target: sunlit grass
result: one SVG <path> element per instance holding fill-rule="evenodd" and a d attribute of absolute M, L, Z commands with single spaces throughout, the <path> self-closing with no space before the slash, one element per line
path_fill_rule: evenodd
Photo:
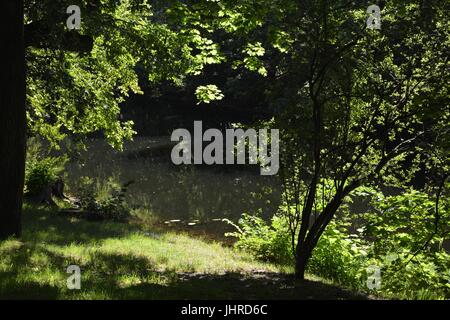
<path fill-rule="evenodd" d="M 319 279 L 310 277 L 311 282 L 299 284 L 294 281 L 291 268 L 272 265 L 254 260 L 250 255 L 225 246 L 217 242 L 208 241 L 180 233 L 149 230 L 145 227 L 135 224 L 123 224 L 108 222 L 93 222 L 60 216 L 56 211 L 26 207 L 24 215 L 24 228 L 21 240 L 9 240 L 0 242 L 0 298 L 25 299 L 231 299 L 289 299 L 334 298 L 338 299 L 361 298 L 361 296 L 324 283 Z M 66 272 L 68 265 L 78 265 L 82 269 L 81 290 L 68 290 L 66 283 L 69 276 Z"/>
<path fill-rule="evenodd" d="M 286 272 L 279 267 L 255 261 L 247 254 L 225 247 L 218 243 L 210 243 L 181 234 L 148 232 L 137 226 L 107 222 L 95 223 L 77 219 L 61 217 L 51 210 L 26 208 L 24 215 L 24 228 L 22 240 L 9 240 L 0 242 L 0 298 L 88 298 L 92 299 L 121 298 L 151 298 L 164 297 L 156 288 L 169 286 L 179 281 L 179 274 L 198 274 L 221 275 L 228 273 L 249 274 L 257 270 L 267 272 Z M 80 265 L 82 272 L 82 291 L 69 291 L 66 286 L 66 267 L 73 264 Z M 126 291 L 127 287 L 137 290 Z"/>

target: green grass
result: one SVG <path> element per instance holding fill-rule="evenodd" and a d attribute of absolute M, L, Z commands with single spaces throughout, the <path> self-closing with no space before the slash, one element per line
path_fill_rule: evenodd
<path fill-rule="evenodd" d="M 143 226 L 108 222 L 92 222 L 59 216 L 55 211 L 26 207 L 23 219 L 24 230 L 21 240 L 9 240 L 0 242 L 0 298 L 5 299 L 229 299 L 237 298 L 244 299 L 346 299 L 363 297 L 315 280 L 299 284 L 294 281 L 288 269 L 256 261 L 248 255 L 214 242 L 209 242 L 183 234 L 162 232 L 158 233 L 146 230 Z M 80 265 L 82 273 L 81 290 L 68 290 L 66 284 L 67 277 L 66 267 L 73 264 Z"/>

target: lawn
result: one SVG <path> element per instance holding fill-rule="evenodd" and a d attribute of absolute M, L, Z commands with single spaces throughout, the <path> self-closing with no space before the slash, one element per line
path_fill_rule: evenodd
<path fill-rule="evenodd" d="M 90 222 L 80 219 L 61 216 L 49 209 L 26 206 L 23 218 L 23 235 L 21 240 L 9 240 L 0 242 L 0 298 L 5 299 L 364 299 L 362 295 L 347 291 L 310 276 L 308 281 L 301 283 L 295 282 L 290 269 L 256 261 L 247 254 L 225 246 L 217 242 L 194 237 L 187 234 L 162 231 L 157 232 L 137 223 Z M 68 290 L 65 281 L 70 275 L 65 272 L 68 265 L 80 265 L 82 274 L 81 290 Z"/>

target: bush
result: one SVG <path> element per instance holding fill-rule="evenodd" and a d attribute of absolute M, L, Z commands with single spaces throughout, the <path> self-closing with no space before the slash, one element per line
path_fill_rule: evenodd
<path fill-rule="evenodd" d="M 429 195 L 412 190 L 400 195 L 387 197 L 380 193 L 375 193 L 372 203 L 372 209 L 363 215 L 358 215 L 359 221 L 364 227 L 357 229 L 357 234 L 350 234 L 350 222 L 354 223 L 356 216 L 351 216 L 330 223 L 315 248 L 308 265 L 308 272 L 324 277 L 342 285 L 390 298 L 415 299 L 439 299 L 450 298 L 450 256 L 442 246 L 443 240 L 448 239 L 450 219 L 450 199 L 446 198 L 441 204 L 440 220 L 438 222 L 438 232 L 427 244 L 427 240 L 435 227 L 433 213 L 435 203 Z M 294 261 L 289 229 L 286 216 L 274 216 L 269 224 L 259 217 L 244 214 L 235 227 L 237 231 L 229 234 L 237 238 L 236 246 L 251 253 L 257 258 L 275 263 L 292 265 Z M 380 271 L 380 288 L 369 289 L 368 279 L 372 274 L 371 267 L 378 267 Z"/>
<path fill-rule="evenodd" d="M 55 170 L 56 160 L 58 159 L 52 158 L 46 158 L 40 161 L 35 161 L 27 163 L 26 170 L 25 187 L 25 191 L 27 195 L 34 196 L 39 195 L 45 188 L 54 183 L 55 183 L 58 177 L 57 174 L 57 170 Z"/>
<path fill-rule="evenodd" d="M 274 216 L 269 226 L 261 217 L 243 214 L 237 225 L 228 220 L 225 220 L 235 227 L 237 231 L 232 233 L 227 233 L 226 236 L 232 236 L 237 238 L 236 247 L 249 252 L 259 259 L 279 264 L 292 264 L 293 260 L 292 247 L 289 233 L 287 231 L 287 226 L 286 222 L 282 217 Z"/>
<path fill-rule="evenodd" d="M 131 182 L 121 186 L 114 178 L 110 178 L 107 182 L 103 184 L 98 181 L 94 183 L 93 179 L 83 177 L 81 182 L 80 193 L 80 204 L 82 209 L 87 212 L 89 220 L 103 220 L 124 221 L 130 216 L 130 209 L 126 203 L 125 199 L 126 193 Z"/>
<path fill-rule="evenodd" d="M 313 255 L 308 266 L 308 271 L 315 274 L 352 287 L 361 287 L 361 281 L 365 264 L 364 256 L 366 255 L 362 241 L 354 237 L 349 237 L 344 228 L 339 226 L 335 223 L 331 223 L 322 236 L 313 252 Z M 238 231 L 226 234 L 237 238 L 236 247 L 250 253 L 259 259 L 279 264 L 290 265 L 294 265 L 294 257 L 290 233 L 288 230 L 288 222 L 284 216 L 274 216 L 269 226 L 261 217 L 244 214 L 236 225 L 227 220 L 228 223 L 233 225 Z"/>
<path fill-rule="evenodd" d="M 26 164 L 25 173 L 25 194 L 29 196 L 37 196 L 41 194 L 44 190 L 50 186 L 54 185 L 64 170 L 64 166 L 66 162 L 66 158 L 62 157 L 46 157 L 40 159 L 36 158 L 27 160 Z"/>
<path fill-rule="evenodd" d="M 449 240 L 450 222 L 450 198 L 442 197 L 439 207 L 439 218 L 436 220 L 435 209 L 435 199 L 426 193 L 411 189 L 399 195 L 391 196 L 386 196 L 381 193 L 372 193 L 372 208 L 365 216 L 365 225 L 364 236 L 371 239 L 372 247 L 370 257 L 380 262 L 382 266 L 383 283 L 381 291 L 385 296 L 410 299 L 450 298 L 450 256 L 442 246 L 445 240 Z"/>
<path fill-rule="evenodd" d="M 35 138 L 29 138 L 27 146 L 27 157 L 25 169 L 25 194 L 32 197 L 40 195 L 44 190 L 55 183 L 63 172 L 67 158 L 65 157 L 59 157 L 51 156 L 49 151 L 45 149 L 39 139 Z"/>
<path fill-rule="evenodd" d="M 365 277 L 365 270 L 368 266 L 367 255 L 367 251 L 368 247 L 364 243 L 357 235 L 349 235 L 344 225 L 332 221 L 325 231 L 314 250 L 308 265 L 308 271 L 312 273 L 341 284 L 354 288 L 361 288 Z"/>

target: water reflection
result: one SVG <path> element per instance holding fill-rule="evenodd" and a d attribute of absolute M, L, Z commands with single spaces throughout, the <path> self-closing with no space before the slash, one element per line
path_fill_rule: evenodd
<path fill-rule="evenodd" d="M 172 147 L 169 137 L 153 138 L 138 137 L 132 142 L 127 143 L 123 152 L 114 151 L 102 140 L 91 140 L 88 145 L 88 150 L 82 153 L 80 159 L 74 160 L 68 165 L 68 185 L 73 189 L 82 175 L 105 180 L 112 176 L 116 177 L 123 183 L 133 180 L 134 184 L 130 186 L 127 198 L 129 204 L 136 207 L 144 207 L 163 220 L 177 219 L 206 221 L 219 218 L 238 219 L 243 212 L 254 213 L 258 212 L 264 217 L 270 217 L 277 209 L 279 202 L 280 187 L 278 178 L 274 176 L 259 176 L 259 167 L 199 166 L 175 166 L 170 161 L 170 152 Z"/>

